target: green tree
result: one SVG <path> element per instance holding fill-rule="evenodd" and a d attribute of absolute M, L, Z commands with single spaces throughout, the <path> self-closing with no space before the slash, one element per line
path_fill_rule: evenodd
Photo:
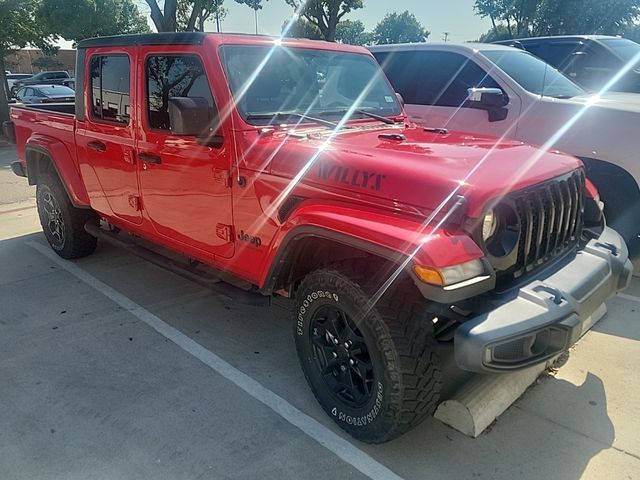
<path fill-rule="evenodd" d="M 223 6 L 223 0 L 205 0 L 197 2 L 189 0 L 178 0 L 177 9 L 177 31 L 204 31 L 205 22 L 212 17 L 216 19 L 217 31 L 220 31 L 220 21 L 227 15 L 227 10 Z"/>
<path fill-rule="evenodd" d="M 496 41 L 504 40 L 508 40 L 514 38 L 505 25 L 496 25 L 496 27 L 493 27 L 486 32 L 487 33 L 482 34 L 478 40 L 478 42 L 489 43 Z"/>
<path fill-rule="evenodd" d="M 512 38 L 518 36 L 528 36 L 532 23 L 536 20 L 536 16 L 539 10 L 539 4 L 538 0 L 477 0 L 474 7 L 477 14 L 483 18 L 490 17 L 494 29 L 496 29 L 498 22 L 504 21 L 509 34 Z"/>
<path fill-rule="evenodd" d="M 297 38 L 305 38 L 315 40 L 323 40 L 322 34 L 316 26 L 303 18 L 298 18 L 292 22 L 290 21 L 285 21 L 282 26 L 281 32 L 284 37 Z"/>
<path fill-rule="evenodd" d="M 531 34 L 538 35 L 587 34 L 619 34 L 640 15 L 640 0 L 545 0 L 539 5 L 537 19 Z"/>
<path fill-rule="evenodd" d="M 376 44 L 411 43 L 420 42 L 425 42 L 430 34 L 422 25 L 414 15 L 408 11 L 400 13 L 388 13 L 376 26 L 373 32 L 373 39 Z"/>
<path fill-rule="evenodd" d="M 5 72 L 5 58 L 15 50 L 29 46 L 40 48 L 45 52 L 51 52 L 51 38 L 36 19 L 36 15 L 40 4 L 39 0 L 0 0 L 0 122 L 9 119 L 8 104 L 8 91 Z"/>
<path fill-rule="evenodd" d="M 626 27 L 623 31 L 623 35 L 624 37 L 636 42 L 636 43 L 640 43 L 640 25 L 635 24 L 631 24 Z"/>
<path fill-rule="evenodd" d="M 302 17 L 316 27 L 321 33 L 323 38 L 328 41 L 336 41 L 336 31 L 338 24 L 344 16 L 352 11 L 363 7 L 363 0 L 285 0 L 287 4 L 294 8 L 297 15 Z"/>
<path fill-rule="evenodd" d="M 620 34 L 640 16 L 640 0 L 480 0 L 476 0 L 474 8 L 477 15 L 491 18 L 495 37 L 503 37 L 505 28 L 511 38 L 531 36 L 577 34 Z M 498 27 L 504 27 L 501 31 Z"/>
<path fill-rule="evenodd" d="M 51 70 L 55 70 L 60 68 L 64 65 L 52 55 L 44 55 L 36 59 L 31 62 L 32 66 L 39 69 L 43 71 Z"/>
<path fill-rule="evenodd" d="M 255 32 L 258 35 L 258 19 L 257 12 L 262 9 L 262 0 L 235 0 L 237 3 L 246 5 L 254 10 Z M 269 0 L 264 0 L 267 1 Z"/>
<path fill-rule="evenodd" d="M 366 31 L 364 24 L 358 20 L 354 21 L 350 20 L 344 20 L 339 22 L 336 29 L 336 33 L 335 37 L 336 41 L 346 44 L 357 45 L 366 45 L 372 43 L 372 34 Z"/>
<path fill-rule="evenodd" d="M 92 37 L 122 34 L 142 33 L 150 31 L 145 17 L 141 15 L 133 0 L 42 0 L 38 10 L 37 21 L 51 34 L 75 42 Z"/>

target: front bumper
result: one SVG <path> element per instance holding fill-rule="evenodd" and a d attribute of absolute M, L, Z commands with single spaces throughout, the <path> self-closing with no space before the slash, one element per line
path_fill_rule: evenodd
<path fill-rule="evenodd" d="M 606 299 L 627 287 L 632 275 L 632 267 L 624 240 L 614 231 L 606 227 L 601 236 L 591 241 L 567 265 L 551 274 L 533 281 L 510 295 L 510 299 L 488 313 L 473 318 L 459 327 L 455 335 L 455 356 L 458 366 L 465 370 L 482 373 L 490 373 L 514 371 L 543 362 L 569 348 L 593 325 L 587 320 Z"/>

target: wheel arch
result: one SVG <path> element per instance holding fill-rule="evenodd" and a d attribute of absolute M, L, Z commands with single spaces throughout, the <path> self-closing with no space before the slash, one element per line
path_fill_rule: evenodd
<path fill-rule="evenodd" d="M 605 205 L 605 216 L 609 224 L 619 230 L 629 230 L 628 232 L 621 232 L 627 241 L 629 235 L 633 233 L 637 236 L 640 232 L 640 187 L 637 180 L 625 169 L 615 164 L 604 160 L 586 157 L 579 157 L 585 165 L 587 177 L 596 186 Z M 631 207 L 625 210 L 629 215 L 625 217 L 621 215 L 620 202 Z M 627 227 L 636 226 L 636 232 L 632 232 Z"/>
<path fill-rule="evenodd" d="M 283 288 L 293 297 L 298 283 L 308 273 L 316 269 L 348 259 L 363 258 L 369 258 L 373 262 L 377 262 L 383 267 L 387 266 L 391 269 L 404 269 L 403 263 L 408 256 L 391 249 L 342 233 L 316 226 L 301 226 L 291 231 L 282 242 L 267 274 L 263 291 L 270 293 Z"/>
<path fill-rule="evenodd" d="M 55 174 L 61 182 L 68 196 L 74 207 L 79 208 L 90 208 L 90 203 L 87 192 L 82 182 L 79 172 L 75 169 L 75 165 L 65 146 L 61 142 L 54 140 L 45 145 L 42 144 L 42 139 L 33 139 L 37 141 L 30 140 L 25 147 L 25 158 L 27 166 L 27 176 L 29 185 L 37 185 L 43 174 Z"/>

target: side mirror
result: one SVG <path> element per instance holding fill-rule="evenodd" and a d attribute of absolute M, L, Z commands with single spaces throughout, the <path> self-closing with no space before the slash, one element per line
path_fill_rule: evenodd
<path fill-rule="evenodd" d="M 486 110 L 488 113 L 488 118 L 489 122 L 501 121 L 507 118 L 508 112 L 507 106 L 509 102 L 508 96 L 499 88 L 490 88 L 483 87 L 479 88 L 469 88 L 466 106 L 468 107 Z"/>
<path fill-rule="evenodd" d="M 404 109 L 405 105 L 405 101 L 403 97 L 400 93 L 396 92 L 395 93 L 396 97 L 398 101 Z"/>
<path fill-rule="evenodd" d="M 169 99 L 168 114 L 171 127 L 171 131 L 174 135 L 185 136 L 196 136 L 199 144 L 218 148 L 222 146 L 223 142 L 223 136 L 217 135 L 212 126 L 216 118 L 212 118 L 213 116 L 206 99 L 199 97 L 172 97 Z"/>
<path fill-rule="evenodd" d="M 499 88 L 490 88 L 483 87 L 479 88 L 468 88 L 468 101 L 481 107 L 498 108 L 505 107 L 509 102 L 507 95 Z"/>

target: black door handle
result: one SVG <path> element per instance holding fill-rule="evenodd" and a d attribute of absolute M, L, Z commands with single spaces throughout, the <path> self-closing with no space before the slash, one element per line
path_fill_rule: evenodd
<path fill-rule="evenodd" d="M 106 151 L 106 144 L 103 143 L 99 141 L 92 141 L 87 143 L 88 148 L 98 152 L 102 152 Z"/>
<path fill-rule="evenodd" d="M 138 157 L 142 161 L 156 164 L 160 164 L 161 162 L 161 157 L 157 155 L 149 154 L 139 154 Z"/>

